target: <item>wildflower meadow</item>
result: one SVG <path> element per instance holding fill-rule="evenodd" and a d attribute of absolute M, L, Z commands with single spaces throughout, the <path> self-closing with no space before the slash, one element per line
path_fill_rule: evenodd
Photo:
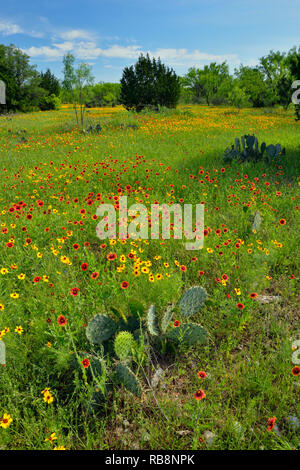
<path fill-rule="evenodd" d="M 299 449 L 299 339 L 299 173 L 300 129 L 292 111 L 280 108 L 242 109 L 221 106 L 185 105 L 159 112 L 129 112 L 120 106 L 87 109 L 86 120 L 93 130 L 98 125 L 98 132 L 82 131 L 77 127 L 71 105 L 63 105 L 60 110 L 0 116 L 0 359 L 0 449 L 70 450 L 157 449 L 189 450 L 214 449 Z M 151 204 L 204 205 L 203 248 L 186 250 L 186 238 L 174 238 L 174 221 L 171 216 L 170 237 L 156 239 L 132 237 L 129 230 L 125 238 L 98 238 L 96 228 L 100 220 L 96 209 L 108 203 L 118 212 L 120 198 L 126 196 L 128 205 L 141 204 L 147 209 L 147 224 L 151 225 Z M 224 150 L 243 135 L 254 135 L 258 141 L 285 147 L 285 154 L 270 160 L 224 162 Z"/>

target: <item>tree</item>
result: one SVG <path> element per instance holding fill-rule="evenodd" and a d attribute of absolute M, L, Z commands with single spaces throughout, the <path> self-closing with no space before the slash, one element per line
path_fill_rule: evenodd
<path fill-rule="evenodd" d="M 173 70 L 161 63 L 160 59 L 150 59 L 149 54 L 145 56 L 142 53 L 135 65 L 124 69 L 121 81 L 121 90 L 120 100 L 127 110 L 132 109 L 139 111 L 146 107 L 156 107 L 160 106 L 175 107 L 178 102 L 180 91 L 180 87 L 179 78 Z"/>
<path fill-rule="evenodd" d="M 270 51 L 269 55 L 260 58 L 260 65 L 259 70 L 264 74 L 265 82 L 272 100 L 272 105 L 277 104 L 277 103 L 287 107 L 291 101 L 290 97 L 290 93 L 292 82 L 291 74 L 289 68 L 287 59 L 285 53 Z"/>
<path fill-rule="evenodd" d="M 50 69 L 47 69 L 45 73 L 41 72 L 40 75 L 40 86 L 47 91 L 49 95 L 54 94 L 55 96 L 59 96 L 60 90 L 60 86 L 59 81 L 55 76 L 55 75 L 51 73 Z"/>
<path fill-rule="evenodd" d="M 63 88 L 66 93 L 70 95 L 73 103 L 76 119 L 77 124 L 79 127 L 79 113 L 80 115 L 80 124 L 82 128 L 84 124 L 85 103 L 89 87 L 93 82 L 93 77 L 91 73 L 91 67 L 84 63 L 80 63 L 76 69 L 74 67 L 75 57 L 69 53 L 64 56 L 63 60 L 64 68 L 64 79 L 62 83 Z"/>
<path fill-rule="evenodd" d="M 0 80 L 4 80 L 6 87 L 6 106 L 8 110 L 20 110 L 25 111 L 38 108 L 40 96 L 42 96 L 45 92 L 40 86 L 40 82 L 39 75 L 34 66 L 29 65 L 29 57 L 18 48 L 11 44 L 10 46 L 0 45 Z"/>
<path fill-rule="evenodd" d="M 232 88 L 231 89 L 228 94 L 228 102 L 233 106 L 240 108 L 249 106 L 250 104 L 249 100 L 245 91 L 243 88 L 241 88 L 238 82 L 238 81 L 234 83 Z"/>
<path fill-rule="evenodd" d="M 240 87 L 244 89 L 253 107 L 260 107 L 267 106 L 272 104 L 272 93 L 268 88 L 264 79 L 264 75 L 262 71 L 257 67 L 252 67 L 240 65 L 239 69 L 235 69 L 235 76 L 239 79 L 239 83 Z"/>
<path fill-rule="evenodd" d="M 93 86 L 89 87 L 87 100 L 86 103 L 87 107 L 115 106 L 120 103 L 120 95 L 121 87 L 120 83 L 108 83 L 100 82 Z"/>
<path fill-rule="evenodd" d="M 229 74 L 229 69 L 227 63 L 218 64 L 214 62 L 208 65 L 205 65 L 203 69 L 197 69 L 194 67 L 190 68 L 183 79 L 183 86 L 193 92 L 195 102 L 199 102 L 204 98 L 208 106 L 214 102 L 218 103 L 226 101 L 226 98 L 230 89 L 232 80 Z"/>

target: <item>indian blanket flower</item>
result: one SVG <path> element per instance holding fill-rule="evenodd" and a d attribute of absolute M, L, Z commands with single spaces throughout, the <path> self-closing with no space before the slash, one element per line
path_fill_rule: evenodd
<path fill-rule="evenodd" d="M 274 426 L 275 426 L 276 418 L 274 415 L 273 417 L 268 419 L 268 424 L 267 431 L 269 431 L 269 432 L 273 430 Z"/>
<path fill-rule="evenodd" d="M 88 358 L 84 358 L 82 361 L 82 364 L 84 368 L 88 368 L 90 366 L 90 362 Z"/>
<path fill-rule="evenodd" d="M 65 326 L 67 324 L 67 320 L 65 316 L 64 315 L 60 315 L 57 319 L 57 322 L 59 326 Z"/>
<path fill-rule="evenodd" d="M 292 369 L 292 374 L 295 376 L 299 376 L 300 374 L 300 367 L 298 366 L 294 366 Z"/>
<path fill-rule="evenodd" d="M 199 401 L 205 398 L 206 396 L 205 392 L 204 391 L 199 389 L 199 391 L 198 389 L 196 393 L 195 391 L 194 398 Z"/>
<path fill-rule="evenodd" d="M 77 296 L 79 292 L 79 288 L 75 287 L 70 290 L 70 295 L 75 296 Z"/>
<path fill-rule="evenodd" d="M 208 376 L 207 375 L 204 371 L 199 371 L 197 374 L 199 378 L 204 379 Z"/>

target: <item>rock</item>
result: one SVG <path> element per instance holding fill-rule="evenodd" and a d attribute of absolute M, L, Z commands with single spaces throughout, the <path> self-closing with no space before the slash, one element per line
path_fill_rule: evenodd
<path fill-rule="evenodd" d="M 300 419 L 299 421 L 298 417 L 290 415 L 291 416 L 287 416 L 286 420 L 288 424 L 291 429 L 291 430 L 296 431 L 300 428 Z"/>
<path fill-rule="evenodd" d="M 259 296 L 258 296 L 256 300 L 260 303 L 262 304 L 277 303 L 281 301 L 281 296 L 263 295 Z"/>
<path fill-rule="evenodd" d="M 212 432 L 208 430 L 204 432 L 203 436 L 206 443 L 209 447 L 213 445 L 216 435 Z"/>
<path fill-rule="evenodd" d="M 164 374 L 164 370 L 160 367 L 159 366 L 157 370 L 156 370 L 154 375 L 151 381 L 151 387 L 153 388 L 157 387 L 157 386 L 159 382 L 163 376 Z"/>
<path fill-rule="evenodd" d="M 176 434 L 183 436 L 191 433 L 191 431 L 187 430 L 180 430 L 175 432 L 178 433 Z"/>
<path fill-rule="evenodd" d="M 243 435 L 244 431 L 242 425 L 238 421 L 234 421 L 233 426 L 234 429 L 237 434 L 242 435 Z"/>

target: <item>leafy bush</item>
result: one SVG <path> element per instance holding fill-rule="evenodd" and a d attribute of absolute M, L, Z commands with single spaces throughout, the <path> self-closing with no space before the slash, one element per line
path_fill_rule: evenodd
<path fill-rule="evenodd" d="M 60 100 L 56 95 L 52 93 L 50 95 L 42 97 L 40 104 L 40 108 L 42 111 L 49 110 L 57 110 L 59 109 L 61 105 L 61 101 Z"/>
<path fill-rule="evenodd" d="M 235 144 L 232 145 L 231 148 L 226 148 L 225 152 L 223 157 L 225 162 L 231 162 L 234 160 L 243 161 L 251 161 L 256 162 L 264 159 L 270 164 L 273 158 L 277 158 L 280 156 L 285 155 L 285 148 L 282 148 L 280 144 L 266 146 L 265 142 L 262 143 L 260 147 L 259 147 L 257 138 L 253 135 L 246 135 L 241 137 L 241 142 L 239 138 L 235 138 Z"/>

